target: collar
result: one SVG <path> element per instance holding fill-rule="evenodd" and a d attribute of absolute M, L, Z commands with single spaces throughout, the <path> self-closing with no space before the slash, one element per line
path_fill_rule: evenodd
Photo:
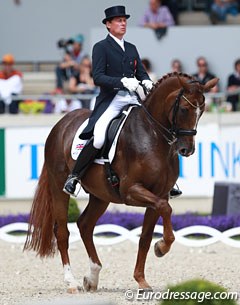
<path fill-rule="evenodd" d="M 108 34 L 119 44 L 117 45 L 121 45 L 120 46 L 123 50 L 124 51 L 125 51 L 124 44 L 124 39 L 122 38 L 121 40 L 110 33 Z"/>

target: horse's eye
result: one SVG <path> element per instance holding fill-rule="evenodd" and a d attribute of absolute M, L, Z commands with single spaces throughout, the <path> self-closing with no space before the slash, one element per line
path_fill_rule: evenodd
<path fill-rule="evenodd" d="M 188 113 L 188 109 L 184 107 L 179 107 L 181 115 L 182 114 L 183 115 L 187 115 Z"/>

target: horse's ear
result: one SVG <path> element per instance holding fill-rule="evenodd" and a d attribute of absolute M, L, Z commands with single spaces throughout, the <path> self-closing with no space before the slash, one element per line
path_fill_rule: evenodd
<path fill-rule="evenodd" d="M 210 90 L 210 89 L 216 86 L 219 80 L 219 78 L 214 78 L 210 80 L 203 86 L 204 92 L 206 92 Z"/>
<path fill-rule="evenodd" d="M 176 74 L 179 82 L 181 88 L 182 87 L 183 88 L 185 92 L 189 92 L 190 88 L 190 85 L 182 79 L 178 73 Z"/>

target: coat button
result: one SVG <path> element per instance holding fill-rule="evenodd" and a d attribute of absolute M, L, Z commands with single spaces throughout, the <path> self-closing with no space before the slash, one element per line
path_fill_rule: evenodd
<path fill-rule="evenodd" d="M 123 76 L 125 76 L 124 72 L 122 75 Z"/>
<path fill-rule="evenodd" d="M 133 74 L 130 75 L 133 77 Z"/>

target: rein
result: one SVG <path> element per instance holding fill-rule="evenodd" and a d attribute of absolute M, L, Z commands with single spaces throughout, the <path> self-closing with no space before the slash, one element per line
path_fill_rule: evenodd
<path fill-rule="evenodd" d="M 149 119 L 157 125 L 161 131 L 162 136 L 163 136 L 169 145 L 170 145 L 174 144 L 177 140 L 179 136 L 194 136 L 198 133 L 196 129 L 192 129 L 188 130 L 179 128 L 177 126 L 177 115 L 179 108 L 181 98 L 182 98 L 191 106 L 196 109 L 201 107 L 204 106 L 204 102 L 200 105 L 195 105 L 188 100 L 184 95 L 184 90 L 182 87 L 179 92 L 173 105 L 173 110 L 172 125 L 170 129 L 167 128 L 157 121 L 147 109 L 143 103 L 143 102 L 139 94 L 135 90 L 135 93 L 140 104 L 141 104 L 142 108 L 147 115 Z M 144 88 L 144 92 L 146 93 L 146 88 Z M 197 82 L 195 81 L 190 81 L 193 82 Z"/>

